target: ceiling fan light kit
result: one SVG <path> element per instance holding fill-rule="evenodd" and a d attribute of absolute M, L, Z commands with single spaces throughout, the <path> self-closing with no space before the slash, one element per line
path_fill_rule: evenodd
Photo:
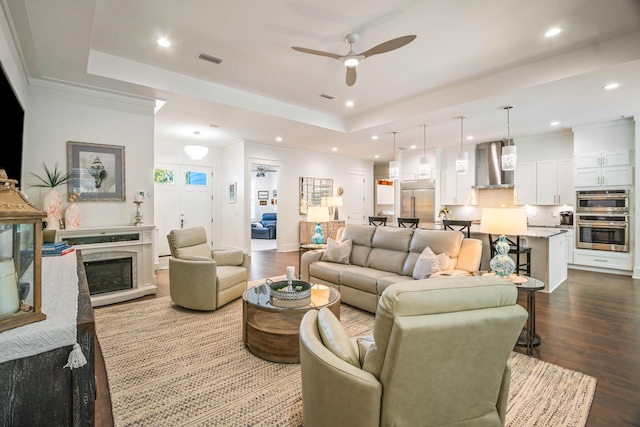
<path fill-rule="evenodd" d="M 347 69 L 346 78 L 346 82 L 348 86 L 354 86 L 357 77 L 356 67 L 361 62 L 368 57 L 379 54 L 388 52 L 404 46 L 413 41 L 417 35 L 411 35 L 399 37 L 382 43 L 370 49 L 358 54 L 353 49 L 353 45 L 358 38 L 357 34 L 353 33 L 346 36 L 345 41 L 351 46 L 349 51 L 345 56 L 327 52 L 300 47 L 292 47 L 292 49 L 300 52 L 333 58 L 343 62 Z"/>

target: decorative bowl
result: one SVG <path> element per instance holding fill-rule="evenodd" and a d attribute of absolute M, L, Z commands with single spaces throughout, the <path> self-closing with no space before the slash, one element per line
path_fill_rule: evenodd
<path fill-rule="evenodd" d="M 292 280 L 291 283 L 293 290 L 291 291 L 287 291 L 289 281 L 285 280 L 274 282 L 270 280 L 267 280 L 266 284 L 270 287 L 271 302 L 274 306 L 287 308 L 300 307 L 308 305 L 311 299 L 311 285 L 310 283 L 298 280 Z"/>

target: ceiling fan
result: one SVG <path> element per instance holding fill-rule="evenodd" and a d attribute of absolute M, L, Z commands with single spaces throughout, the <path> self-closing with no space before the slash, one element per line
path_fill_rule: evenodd
<path fill-rule="evenodd" d="M 356 67 L 360 62 L 368 57 L 379 54 L 388 52 L 404 46 L 413 41 L 417 35 L 411 35 L 399 37 L 382 43 L 370 49 L 358 54 L 353 49 L 353 44 L 358 38 L 357 34 L 353 33 L 346 36 L 344 40 L 350 44 L 350 50 L 346 55 L 342 55 L 300 47 L 291 47 L 296 51 L 333 58 L 343 62 L 347 68 L 346 79 L 347 86 L 353 86 L 357 78 Z"/>

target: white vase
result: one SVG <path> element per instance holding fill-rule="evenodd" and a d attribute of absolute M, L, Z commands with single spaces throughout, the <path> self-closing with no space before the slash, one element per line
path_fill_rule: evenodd
<path fill-rule="evenodd" d="M 53 187 L 50 192 L 45 195 L 43 202 L 43 209 L 47 214 L 47 229 L 58 230 L 60 229 L 60 220 L 62 216 L 62 199 L 60 193 Z"/>
<path fill-rule="evenodd" d="M 71 203 L 65 211 L 65 225 L 66 229 L 79 229 L 81 225 L 81 213 L 79 207 L 75 203 Z"/>

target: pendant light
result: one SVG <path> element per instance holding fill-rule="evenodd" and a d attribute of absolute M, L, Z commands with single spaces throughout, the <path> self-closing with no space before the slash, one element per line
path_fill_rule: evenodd
<path fill-rule="evenodd" d="M 396 161 L 395 139 L 398 132 L 394 130 L 393 135 L 393 159 L 394 160 L 389 163 L 389 179 L 392 180 L 398 180 L 400 175 L 400 166 L 398 161 Z"/>
<path fill-rule="evenodd" d="M 431 179 L 431 168 L 430 164 L 429 159 L 426 155 L 426 128 L 431 125 L 426 123 L 423 127 L 423 157 L 420 158 L 419 163 L 419 178 L 427 179 Z"/>
<path fill-rule="evenodd" d="M 456 173 L 460 174 L 464 174 L 468 173 L 469 164 L 468 157 L 468 153 L 463 150 L 463 140 L 464 130 L 463 123 L 464 119 L 470 117 L 466 115 L 455 117 L 461 119 L 461 149 L 456 158 Z"/>
<path fill-rule="evenodd" d="M 507 116 L 508 120 L 507 129 L 507 145 L 502 147 L 501 167 L 503 171 L 510 171 L 515 170 L 516 166 L 517 158 L 516 146 L 512 144 L 510 136 L 510 110 L 516 106 L 514 105 L 508 105 L 501 108 L 507 110 Z"/>

